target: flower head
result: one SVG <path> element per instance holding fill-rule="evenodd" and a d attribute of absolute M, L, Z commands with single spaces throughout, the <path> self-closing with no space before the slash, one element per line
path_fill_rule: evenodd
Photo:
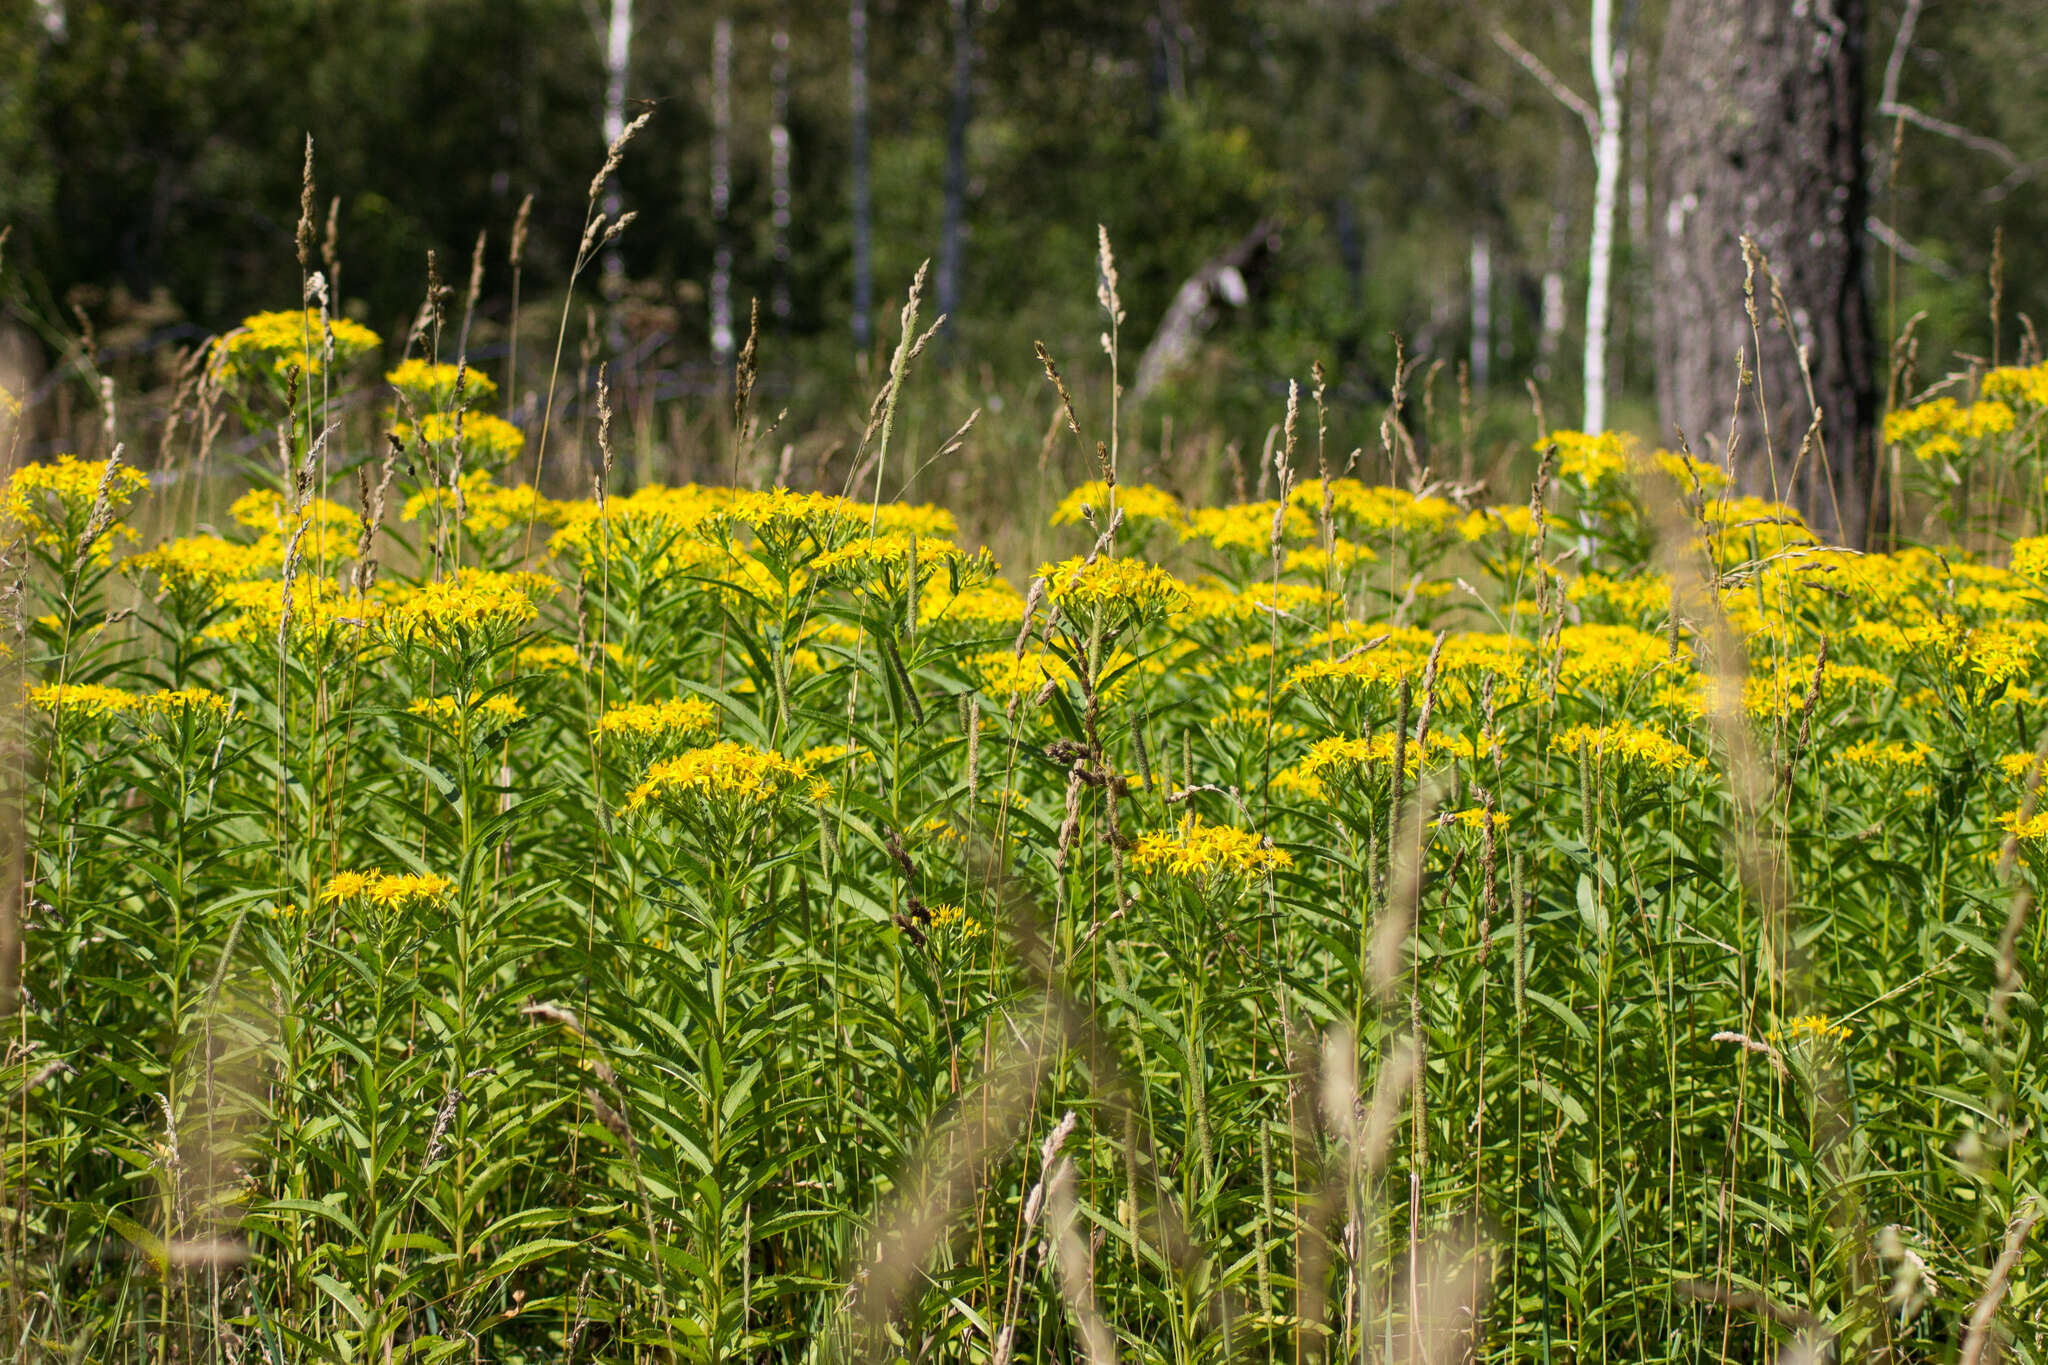
<path fill-rule="evenodd" d="M 696 749 L 653 763 L 641 783 L 628 796 L 626 810 L 632 812 L 655 806 L 671 810 L 692 805 L 709 806 L 733 813 L 774 804 L 812 777 L 808 766 L 800 760 L 790 760 L 773 750 L 762 750 L 742 743 L 727 741 Z"/>
<path fill-rule="evenodd" d="M 1211 891 L 1232 886 L 1241 893 L 1255 878 L 1293 866 L 1292 857 L 1261 835 L 1227 825 L 1215 825 L 1192 813 L 1182 818 L 1172 832 L 1154 832 L 1140 836 L 1130 855 L 1130 867 L 1141 873 L 1160 873 Z"/>
<path fill-rule="evenodd" d="M 259 313 L 243 319 L 242 327 L 214 341 L 210 363 L 224 382 L 242 382 L 261 376 L 283 377 L 295 365 L 303 377 L 323 373 L 330 353 L 337 364 L 345 364 L 382 342 L 376 333 L 348 319 L 329 316 L 324 322 L 318 309 Z"/>
<path fill-rule="evenodd" d="M 459 383 L 464 406 L 494 396 L 498 388 L 490 378 L 476 369 L 449 364 L 437 364 L 418 358 L 410 358 L 385 375 L 385 380 L 421 410 L 440 410 L 454 407 Z"/>
<path fill-rule="evenodd" d="M 445 902 L 457 887 L 450 879 L 433 874 L 388 873 L 373 869 L 365 871 L 342 871 L 331 876 L 323 886 L 319 898 L 321 904 L 368 903 L 385 910 L 428 908 Z"/>
<path fill-rule="evenodd" d="M 73 455 L 61 455 L 53 463 L 25 465 L 17 469 L 0 492 L 0 537 L 52 548 L 75 546 L 92 527 L 96 508 L 103 519 L 100 525 L 131 537 L 133 533 L 113 521 L 149 483 L 146 474 L 117 462 L 85 460 Z M 95 559 L 104 564 L 111 548 L 104 536 L 94 546 Z"/>

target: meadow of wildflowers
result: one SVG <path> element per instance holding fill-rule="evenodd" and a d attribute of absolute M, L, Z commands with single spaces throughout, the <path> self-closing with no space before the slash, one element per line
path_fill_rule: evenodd
<path fill-rule="evenodd" d="M 484 410 L 489 377 L 417 354 L 378 377 L 374 335 L 314 313 L 259 317 L 215 347 L 206 383 L 268 443 L 225 514 L 145 543 L 150 481 L 116 460 L 26 465 L 6 485 L 7 669 L 21 866 L 5 1076 L 4 1328 L 22 1359 L 243 1361 L 1939 1359 L 2048 1356 L 2048 1273 L 2030 1236 L 2044 1185 L 2040 884 L 2048 869 L 2039 673 L 2048 644 L 2048 538 L 1994 536 L 1955 489 L 2008 489 L 2006 524 L 2039 529 L 2048 365 L 1998 368 L 1887 423 L 1903 473 L 1957 513 L 1949 543 L 1862 554 L 1820 545 L 1791 508 L 1733 491 L 1720 468 L 1609 433 L 1545 432 L 1520 487 L 1364 482 L 1295 404 L 1253 498 L 1217 506 L 1118 478 L 1107 432 L 1099 477 L 1059 503 L 1049 563 L 997 565 L 941 507 L 782 487 L 621 486 L 610 446 L 582 497 L 538 492 L 536 436 Z M 390 398 L 387 444 L 344 450 L 325 420 L 342 395 L 376 385 Z M 906 344 L 864 445 L 882 487 Z"/>

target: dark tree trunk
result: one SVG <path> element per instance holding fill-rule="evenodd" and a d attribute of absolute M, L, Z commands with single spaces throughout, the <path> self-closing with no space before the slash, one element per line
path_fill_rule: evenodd
<path fill-rule="evenodd" d="M 1862 233 L 1866 215 L 1862 120 L 1865 0 L 1673 0 L 1658 78 L 1655 255 L 1658 392 L 1664 424 L 1682 430 L 1697 452 L 1719 447 L 1729 433 L 1739 351 L 1757 375 L 1736 422 L 1736 472 L 1745 491 L 1778 495 L 1803 510 L 1816 530 L 1862 545 L 1884 508 L 1875 495 L 1877 406 L 1870 313 L 1863 280 Z M 1753 238 L 1776 274 L 1792 324 L 1789 336 L 1760 270 L 1755 281 L 1762 346 L 1758 356 L 1744 302 L 1743 235 Z M 1806 346 L 1824 440 L 1798 459 L 1813 413 L 1796 351 Z"/>
<path fill-rule="evenodd" d="M 865 350 L 871 339 L 872 273 L 871 252 L 871 201 L 869 175 L 868 24 L 866 0 L 849 0 L 849 23 L 851 42 L 850 88 L 850 169 L 852 184 L 852 330 L 855 346 Z"/>
<path fill-rule="evenodd" d="M 953 54 L 951 98 L 947 129 L 941 232 L 936 266 L 935 287 L 937 311 L 957 319 L 959 310 L 966 182 L 966 139 L 970 119 L 973 48 L 973 0 L 952 0 Z"/>

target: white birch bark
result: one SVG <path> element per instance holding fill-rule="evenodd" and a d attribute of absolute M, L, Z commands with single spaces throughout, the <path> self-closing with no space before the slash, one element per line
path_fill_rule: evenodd
<path fill-rule="evenodd" d="M 1583 429 L 1597 434 L 1606 424 L 1608 335 L 1616 205 L 1622 157 L 1622 111 L 1619 90 L 1619 64 L 1613 43 L 1612 0 L 1593 0 L 1591 46 L 1597 105 L 1594 134 L 1596 182 L 1590 246 L 1584 358 Z"/>
<path fill-rule="evenodd" d="M 714 257 L 709 289 L 710 344 L 714 360 L 720 367 L 730 362 L 735 348 L 731 291 L 732 251 L 728 230 L 731 184 L 730 143 L 731 121 L 731 78 L 733 27 L 729 15 L 719 15 L 714 24 L 712 60 L 712 122 L 710 206 L 714 237 Z"/>
<path fill-rule="evenodd" d="M 606 78 L 602 129 L 605 145 L 610 147 L 624 131 L 627 83 L 633 22 L 633 0 L 612 0 L 604 35 L 604 70 Z M 623 280 L 623 264 L 615 244 L 606 249 L 602 262 L 602 287 L 606 298 L 615 297 Z M 617 175 L 607 179 L 600 207 L 608 220 L 616 221 L 623 208 Z"/>

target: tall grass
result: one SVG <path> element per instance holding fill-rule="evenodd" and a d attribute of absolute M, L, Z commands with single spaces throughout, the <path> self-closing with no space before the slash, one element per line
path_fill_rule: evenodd
<path fill-rule="evenodd" d="M 263 438 L 248 493 L 211 526 L 172 501 L 163 544 L 130 544 L 153 499 L 113 460 L 32 467 L 9 484 L 9 978 L 0 1327 L 21 1360 L 1113 1360 L 1983 1358 L 2048 1353 L 2034 1222 L 2042 1206 L 2038 882 L 2048 871 L 2038 700 L 2048 542 L 1861 556 L 1816 545 L 1791 510 L 1734 494 L 1718 467 L 1600 433 L 1544 432 L 1533 483 L 1482 499 L 1429 468 L 1398 384 L 1361 483 L 1315 387 L 1293 397 L 1241 499 L 1213 507 L 1119 476 L 1117 412 L 1084 420 L 1044 351 L 1057 418 L 1037 467 L 1098 463 L 1007 578 L 940 507 L 884 497 L 939 476 L 978 430 L 908 417 L 927 328 L 913 286 L 878 394 L 835 491 L 783 487 L 742 360 L 727 487 L 637 486 L 600 376 L 593 464 L 572 478 L 495 408 L 430 301 L 391 375 L 390 443 L 355 442 L 332 419 L 370 385 L 365 341 L 314 305 L 227 338 L 194 396 Z M 1894 423 L 1907 467 L 2039 485 L 2048 369 L 1968 376 L 1960 404 Z M 174 451 L 209 459 L 218 422 L 202 414 Z M 1122 315 L 1104 242 L 1105 331 Z"/>

